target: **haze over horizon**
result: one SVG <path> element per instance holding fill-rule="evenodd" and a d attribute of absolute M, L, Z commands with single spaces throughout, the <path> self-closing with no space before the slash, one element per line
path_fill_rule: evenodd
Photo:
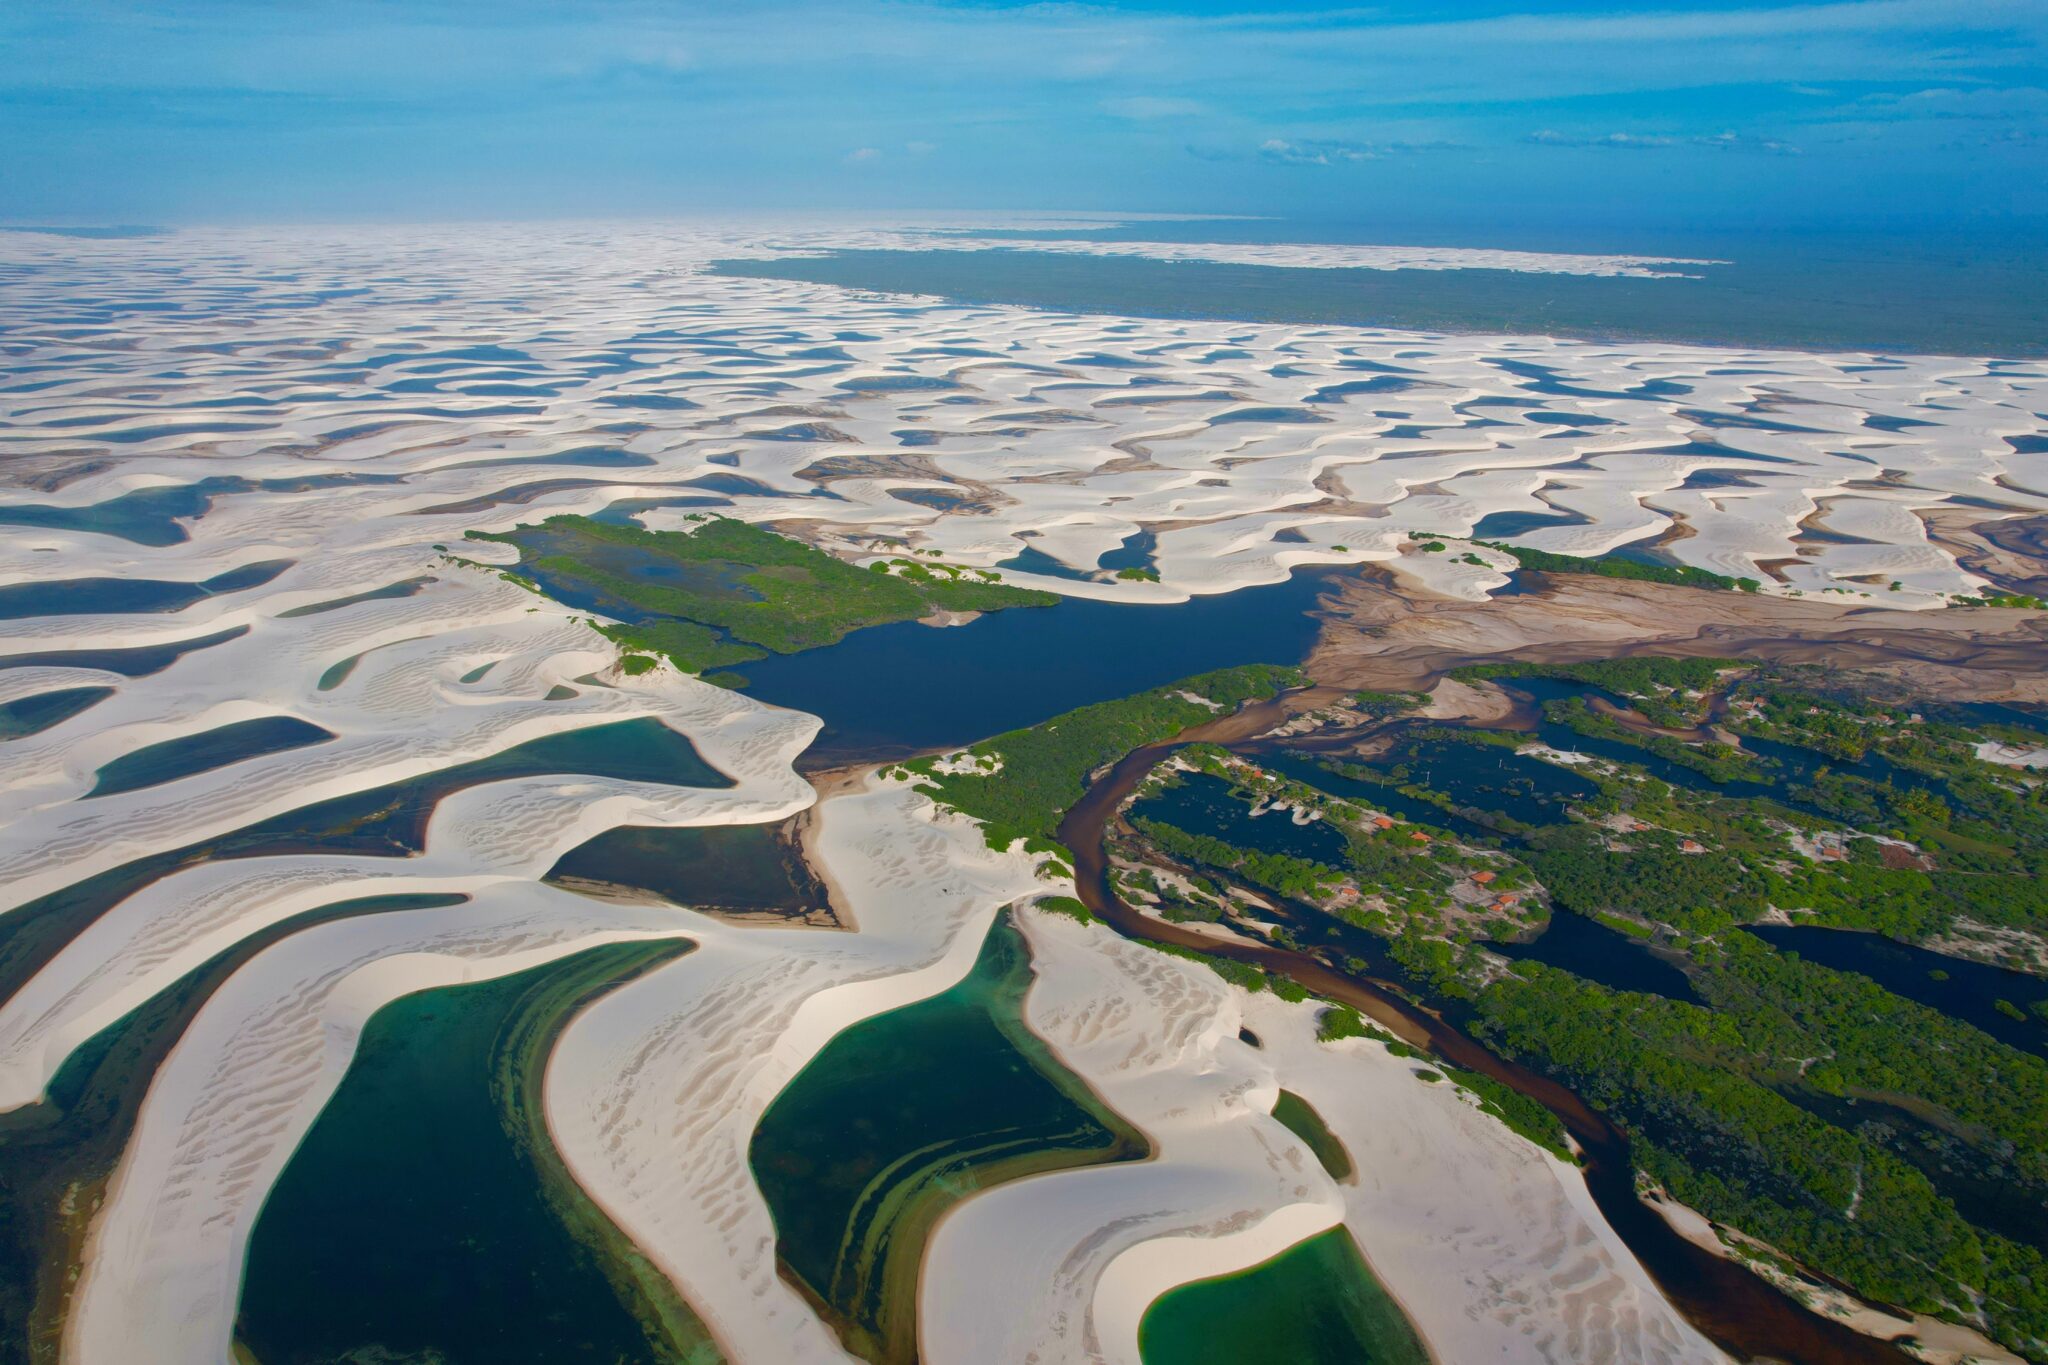
<path fill-rule="evenodd" d="M 2048 212 L 2048 7 L 2028 0 L 1883 0 L 1827 4 L 1574 4 L 1536 13 L 1498 0 L 1462 7 L 1456 19 L 1407 0 L 1368 10 L 1306 4 L 1262 8 L 1184 0 L 1106 6 L 777 1 L 742 12 L 607 0 L 565 12 L 535 3 L 311 4 L 100 2 L 15 6 L 0 17 L 0 36 L 15 59 L 0 82 L 0 216 L 17 223 L 202 223 L 638 216 L 750 209 L 948 208 L 1271 214 L 1330 221 L 1630 229 L 1778 227 L 2026 227 Z"/>

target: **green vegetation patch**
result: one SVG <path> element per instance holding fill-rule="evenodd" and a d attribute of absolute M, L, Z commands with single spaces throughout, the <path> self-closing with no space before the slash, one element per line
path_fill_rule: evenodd
<path fill-rule="evenodd" d="M 1297 899 L 1314 900 L 1326 895 L 1345 876 L 1341 870 L 1291 855 L 1239 848 L 1213 836 L 1191 832 L 1158 821 L 1139 818 L 1132 825 L 1148 842 L 1173 857 L 1232 872 L 1254 884 Z"/>
<path fill-rule="evenodd" d="M 1647 564 L 1615 555 L 1577 557 L 1496 542 L 1480 541 L 1476 543 L 1509 555 L 1516 560 L 1519 568 L 1550 573 L 1587 574 L 1610 578 L 1663 583 L 1689 587 L 1756 592 L 1761 587 L 1760 580 L 1727 576 L 1696 568 Z"/>
<path fill-rule="evenodd" d="M 2016 593 L 2007 594 L 1986 593 L 1978 596 L 1954 596 L 1949 599 L 1949 605 L 1956 607 L 1975 607 L 2010 608 L 2036 610 L 2048 609 L 2048 601 L 2032 594 Z"/>
<path fill-rule="evenodd" d="M 1506 1084 L 1487 1076 L 1438 1063 L 1441 1069 L 1461 1088 L 1474 1094 L 1482 1111 L 1563 1161 L 1576 1165 L 1580 1159 L 1571 1147 L 1562 1121 L 1544 1105 Z"/>
<path fill-rule="evenodd" d="M 1704 720 L 1704 700 L 1725 685 L 1724 672 L 1752 669 L 1753 665 L 1730 657 L 1664 658 L 1641 657 L 1558 664 L 1510 662 L 1470 665 L 1454 669 L 1450 676 L 1466 682 L 1505 678 L 1546 678 L 1580 682 L 1628 698 L 1652 723 L 1670 728 L 1687 728 Z"/>
<path fill-rule="evenodd" d="M 1421 708 L 1429 701 L 1427 693 L 1407 691 L 1386 691 L 1362 690 L 1353 693 L 1351 701 L 1356 708 L 1369 715 L 1382 718 L 1390 717 Z"/>
<path fill-rule="evenodd" d="M 1995 1143 L 2031 1133 L 2039 1122 L 2022 1111 L 2041 1102 L 2036 1060 L 2006 1048 L 1976 1079 L 1995 1043 L 1965 1026 L 1886 995 L 1879 987 L 1763 950 L 1752 963 L 1702 977 L 1715 1010 L 1603 987 L 1534 962 L 1476 993 L 1477 1028 L 1495 1047 L 1542 1066 L 1620 1120 L 1632 1132 L 1637 1163 L 1683 1203 L 1771 1244 L 1872 1299 L 1954 1316 L 1980 1301 L 1994 1337 L 2017 1346 L 2048 1334 L 2048 1263 L 2040 1249 L 1975 1226 L 1875 1126 L 1841 1127 L 1823 1118 L 1806 1094 L 1871 1082 L 1963 1121 L 1986 1120 Z M 1833 1052 L 1832 1074 L 1801 1077 L 1807 1063 Z M 2016 1196 L 2030 1184 L 2023 1168 L 2011 1172 Z M 2005 1093 L 1972 1098 L 1960 1093 L 1972 1087 Z M 2040 1161 L 2037 1147 L 2020 1159 L 2022 1167 Z M 1918 1040 L 1901 1037 L 1905 1028 L 1925 1030 Z"/>
<path fill-rule="evenodd" d="M 805 543 L 735 519 L 702 515 L 691 532 L 657 531 L 566 515 L 504 533 L 469 532 L 470 538 L 515 545 L 523 556 L 514 577 L 567 604 L 618 618 L 601 630 L 630 650 L 666 656 L 686 671 L 698 672 L 829 645 L 860 628 L 926 617 L 937 611 L 991 611 L 1009 607 L 1054 605 L 1057 595 L 1005 585 L 993 571 L 901 560 L 859 568 Z"/>
<path fill-rule="evenodd" d="M 1037 898 L 1035 904 L 1041 910 L 1073 919 L 1082 924 L 1095 923 L 1095 918 L 1082 901 L 1076 898 L 1062 895 L 1045 895 Z"/>
<path fill-rule="evenodd" d="M 1139 943 L 1158 952 L 1202 965 L 1213 971 L 1226 982 L 1253 993 L 1270 989 L 1281 999 L 1296 1003 L 1308 999 L 1308 992 L 1292 979 L 1272 973 L 1258 966 L 1233 959 L 1151 939 L 1134 939 Z"/>
<path fill-rule="evenodd" d="M 1139 860 L 1151 852 L 1311 906 L 1355 926 L 1383 934 L 1403 929 L 1488 936 L 1519 934 L 1547 920 L 1547 897 L 1523 864 L 1495 852 L 1461 843 L 1442 828 L 1384 817 L 1372 818 L 1363 806 L 1271 772 L 1249 760 L 1210 745 L 1190 745 L 1176 756 L 1196 771 L 1231 783 L 1233 797 L 1247 804 L 1266 800 L 1321 811 L 1324 827 L 1342 836 L 1343 855 L 1330 864 L 1291 854 L 1242 847 L 1214 835 L 1135 814 L 1129 823 L 1145 847 L 1125 851 Z M 1209 892 L 1207 903 L 1188 905 L 1143 869 L 1123 875 L 1126 887 L 1157 896 L 1165 918 L 1219 919 L 1229 906 L 1227 882 L 1197 873 L 1192 880 Z M 1449 732 L 1470 741 L 1490 738 L 1486 732 Z"/>
<path fill-rule="evenodd" d="M 1743 750 L 1715 741 L 1686 742 L 1667 735 L 1639 733 L 1612 716 L 1593 710 L 1586 697 L 1555 698 L 1544 703 L 1545 719 L 1563 726 L 1584 737 L 1604 740 L 1638 749 L 1692 771 L 1717 784 L 1740 782 L 1768 783 L 1772 777 L 1772 765 Z M 1649 710 L 1647 702 L 1640 709 Z"/>
<path fill-rule="evenodd" d="M 1319 1014 L 1317 1038 L 1322 1043 L 1357 1037 L 1385 1040 L 1390 1036 L 1371 1023 L 1353 1006 L 1332 1003 Z"/>
<path fill-rule="evenodd" d="M 930 1231 L 944 1212 L 974 1192 L 1040 1172 L 1145 1158 L 1151 1150 L 1143 1136 L 1103 1104 L 1022 1022 L 1023 999 L 1034 975 L 1024 939 L 1006 915 L 996 921 L 968 978 L 936 997 L 864 1020 L 841 1033 L 785 1088 L 763 1116 L 750 1148 L 750 1161 L 774 1220 L 782 1272 L 817 1306 L 851 1352 L 879 1365 L 917 1360 L 917 1295 L 921 1261 Z"/>
<path fill-rule="evenodd" d="M 1347 1230 L 1339 1225 L 1247 1270 L 1178 1287 L 1157 1299 L 1140 1322 L 1140 1346 L 1143 1365 L 1239 1365 L 1252 1361 L 1286 1362 L 1290 1365 L 1422 1365 L 1431 1358 L 1397 1304 L 1374 1277 Z"/>
<path fill-rule="evenodd" d="M 994 771 L 940 772 L 934 759 L 902 765 L 937 802 L 982 821 L 990 847 L 1007 848 L 1016 838 L 1052 838 L 1063 815 L 1083 796 L 1089 773 L 1145 745 L 1160 742 L 1250 701 L 1270 698 L 1285 688 L 1304 685 L 1307 678 L 1295 667 L 1248 665 L 1211 672 L 1128 697 L 1072 710 L 1029 728 L 1008 732 L 972 746 L 970 756 L 999 763 Z"/>

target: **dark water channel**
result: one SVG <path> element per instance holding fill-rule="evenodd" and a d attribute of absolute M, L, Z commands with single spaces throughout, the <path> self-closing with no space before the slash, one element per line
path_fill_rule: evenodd
<path fill-rule="evenodd" d="M 1118 898 L 1109 886 L 1103 837 L 1123 800 L 1148 771 L 1178 744 L 1196 740 L 1231 742 L 1259 732 L 1281 717 L 1280 705 L 1267 703 L 1128 755 L 1093 785 L 1062 821 L 1058 838 L 1076 854 L 1078 891 L 1090 910 L 1124 934 L 1243 961 L 1286 975 L 1313 993 L 1360 1009 L 1410 1041 L 1427 1047 L 1453 1065 L 1494 1078 L 1534 1099 L 1556 1114 L 1581 1149 L 1587 1186 L 1602 1214 L 1675 1305 L 1707 1336 L 1737 1355 L 1824 1365 L 1905 1361 L 1901 1350 L 1818 1315 L 1775 1290 L 1749 1271 L 1688 1241 L 1636 1195 L 1628 1135 L 1566 1088 L 1481 1046 L 1457 1027 L 1454 1004 L 1396 988 L 1370 974 L 1336 967 L 1314 954 L 1266 944 L 1222 944 L 1187 929 L 1138 914 Z"/>
<path fill-rule="evenodd" d="M 1778 949 L 1837 970 L 1855 972 L 1873 980 L 1890 991 L 1973 1026 L 2007 1044 L 2048 1058 L 2048 1011 L 2048 993 L 2048 980 L 1908 945 L 1878 934 L 1806 925 L 1750 925 L 1745 930 Z M 2000 1000 L 2020 1013 L 2020 1019 L 1997 1007 Z"/>
<path fill-rule="evenodd" d="M 1254 817 L 1248 802 L 1233 795 L 1228 782 L 1205 773 L 1182 774 L 1178 783 L 1137 802 L 1130 811 L 1132 819 L 1156 820 L 1192 832 L 1219 838 L 1237 847 L 1285 855 L 1339 867 L 1344 864 L 1347 841 L 1342 831 L 1323 819 L 1297 825 L 1290 811 L 1270 809 Z"/>

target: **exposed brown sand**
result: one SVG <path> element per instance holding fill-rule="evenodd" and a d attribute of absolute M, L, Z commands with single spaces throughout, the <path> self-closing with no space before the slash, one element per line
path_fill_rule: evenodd
<path fill-rule="evenodd" d="M 1980 510 L 1960 507 L 1922 508 L 1917 514 L 1926 526 L 1931 541 L 1955 556 L 1962 568 L 1987 578 L 2002 590 L 2040 595 L 2048 593 L 2048 517 L 2011 517 L 1987 519 Z"/>
<path fill-rule="evenodd" d="M 1915 1356 L 1931 1365 L 2024 1365 L 2023 1360 L 1969 1327 L 1919 1314 L 1886 1310 L 1864 1302 L 1824 1282 L 1786 1271 L 1783 1267 L 1796 1263 L 1772 1244 L 1713 1222 L 1659 1188 L 1652 1188 L 1644 1199 L 1679 1235 L 1715 1255 L 1736 1260 L 1733 1244 L 1761 1250 L 1763 1258 L 1743 1262 L 1765 1279 L 1806 1302 L 1809 1307 L 1864 1334 L 1886 1340 L 1910 1337 L 1915 1343 Z"/>
<path fill-rule="evenodd" d="M 1509 721 L 1517 710 L 1514 700 L 1498 688 L 1487 684 L 1473 685 L 1445 677 L 1436 686 L 1427 705 L 1417 713 L 1427 719 L 1464 720 L 1483 725 Z"/>
<path fill-rule="evenodd" d="M 1419 598 L 1393 589 L 1382 574 L 1366 573 L 1338 581 L 1324 601 L 1325 628 L 1305 667 L 1323 686 L 1421 691 L 1459 664 L 1502 658 L 1539 662 L 1577 662 L 1628 653 L 1677 657 L 1724 656 L 1827 665 L 1873 674 L 1924 694 L 1976 700 L 2048 701 L 2048 613 L 2016 609 L 1961 609 L 1915 612 L 1575 575 L 1541 575 L 1536 592 L 1478 602 Z"/>
<path fill-rule="evenodd" d="M 853 917 L 851 897 L 834 877 L 829 860 L 821 855 L 817 842 L 819 830 L 819 804 L 832 797 L 861 791 L 877 765 L 862 764 L 805 773 L 805 778 L 818 792 L 818 802 L 792 817 L 791 826 L 804 862 L 823 888 L 836 929 L 857 932 L 859 928 Z"/>

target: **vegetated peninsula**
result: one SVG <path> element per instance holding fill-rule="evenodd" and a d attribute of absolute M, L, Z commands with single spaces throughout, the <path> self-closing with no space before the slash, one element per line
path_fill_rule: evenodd
<path fill-rule="evenodd" d="M 936 1360 L 1134 1356 L 1146 1306 L 1200 1275 L 1234 1330 L 1181 1337 L 1214 1353 L 1290 1358 L 1288 1285 L 1329 1262 L 1286 1253 L 1338 1211 L 1440 1359 L 1518 1358 L 1545 1339 L 1586 1358 L 1862 1360 L 1880 1354 L 1731 1261 L 1746 1255 L 1814 1305 L 1850 1289 L 2048 1358 L 2048 729 L 2038 597 L 2048 592 L 2042 375 L 2012 360 L 1643 346 L 972 309 L 703 274 L 746 231 L 680 224 L 654 229 L 206 233 L 122 243 L 7 240 L 34 335 L 0 503 L 25 569 L 5 591 L 6 921 L 0 939 L 0 1200 L 10 1225 L 0 1339 L 100 1360 L 220 1360 L 236 1332 L 269 1365 L 317 1332 L 278 1284 L 362 1325 L 332 1350 L 476 1357 L 525 1319 L 516 1354 L 645 1357 L 618 1264 L 548 1266 L 551 1248 L 645 1256 L 746 1360 L 832 1355 L 828 1317 L 775 1270 L 865 1248 L 868 1267 L 947 1268 L 873 1321 Z M 375 1243 L 391 1220 L 283 1218 L 326 1160 L 392 1175 L 356 1203 L 391 1208 L 432 1178 L 454 1123 L 365 1124 L 364 1084 L 407 1107 L 373 1021 L 394 992 L 425 1090 L 501 1127 L 487 1046 L 515 1016 L 557 1040 L 541 1117 L 563 1167 L 459 1160 L 436 1208 L 489 1207 L 500 1232 L 421 1206 L 398 1209 L 463 1311 L 436 1316 L 434 1282 L 334 1252 Z M 1161 1154 L 963 1198 L 925 1255 L 900 1230 L 971 1187 L 919 1149 L 950 1135 L 977 1183 L 1013 1129 L 1067 1143 L 1026 1032 Z M 773 1105 L 783 1179 L 876 1198 L 808 1237 L 745 1163 Z M 1008 905 L 1031 956 L 979 981 L 1034 984 L 1021 1015 L 954 995 L 984 927 Z M 683 917 L 704 950 L 603 995 L 582 964 L 661 955 Z M 864 239 L 871 224 L 772 230 L 782 250 Z M 1857 1311 L 1874 1335 L 1938 1346 L 1942 1326 Z M 608 1231 L 549 1203 L 566 1181 L 587 1190 Z M 685 669 L 752 673 L 752 698 L 698 685 Z M 808 1070 L 864 1037 L 873 1072 Z M 861 1129 L 821 1080 L 900 1124 Z M 490 1312 L 472 1270 L 519 1300 Z M 1302 660 L 1299 675 L 1209 669 Z M 1611 654 L 1739 655 L 1677 664 Z"/>
<path fill-rule="evenodd" d="M 2048 926 L 2039 886 L 2048 844 L 2043 785 L 1997 758 L 2048 738 L 2011 714 L 1873 694 L 1826 671 L 1711 659 L 1633 659 L 1562 665 L 1506 663 L 1457 670 L 1467 683 L 1548 684 L 1537 734 L 1376 717 L 1355 759 L 1193 745 L 1147 783 L 1111 859 L 1119 894 L 1166 920 L 1223 920 L 1244 931 L 1248 890 L 1295 912 L 1268 939 L 1318 953 L 1368 951 L 1340 928 L 1367 930 L 1415 989 L 1492 1048 L 1549 1074 L 1625 1124 L 1642 1175 L 1726 1228 L 1729 1249 L 1775 1276 L 1804 1265 L 1875 1300 L 1979 1325 L 2012 1348 L 2037 1350 L 2044 1332 L 2042 1211 L 2047 1210 L 2048 1000 L 2020 974 L 1921 952 L 1919 969 L 1872 979 L 1867 963 L 1905 955 L 1874 935 L 1975 947 L 2033 942 Z M 1954 972 L 2012 996 L 1972 1003 L 1943 988 Z M 1834 932 L 1856 971 L 1801 954 L 1829 952 Z"/>
<path fill-rule="evenodd" d="M 598 628 L 627 650 L 627 671 L 644 671 L 657 654 L 692 673 L 833 644 L 854 630 L 945 613 L 1055 604 L 1055 594 L 1009 586 L 993 571 L 898 558 L 859 568 L 803 542 L 736 519 L 697 513 L 688 531 L 656 531 L 579 516 L 559 516 L 505 533 L 468 532 L 470 539 L 514 545 L 522 558 L 507 575 L 568 605 L 614 618 Z"/>
<path fill-rule="evenodd" d="M 1190 727 L 1308 681 L 1298 668 L 1268 665 L 1247 665 L 1215 671 L 1127 697 L 1079 708 L 1032 727 L 995 736 L 945 760 L 920 759 L 894 770 L 915 779 L 941 804 L 983 821 L 990 846 L 1006 847 L 1020 837 L 1036 852 L 1038 841 L 1050 841 L 1062 817 L 1083 794 L 1089 773 L 1139 747 L 1167 739 Z"/>
<path fill-rule="evenodd" d="M 2039 933 L 2044 786 L 1996 760 L 2001 748 L 2048 743 L 2015 713 L 1881 695 L 1829 671 L 1714 658 L 1624 658 L 1565 665 L 1510 663 L 1458 669 L 1466 685 L 1546 686 L 1536 732 L 1443 723 L 1416 715 L 1418 698 L 1372 693 L 1313 714 L 1309 749 L 1289 730 L 1234 747 L 1187 745 L 1137 785 L 1125 821 L 1108 829 L 1108 881 L 1145 919 L 1206 922 L 1350 974 L 1387 974 L 1491 1048 L 1560 1081 L 1628 1129 L 1639 1175 L 1717 1222 L 1728 1250 L 1778 1279 L 1816 1272 L 1871 1299 L 1974 1325 L 2021 1351 L 2042 1340 L 2043 1112 L 2048 1005 L 2029 994 L 1967 1011 L 1940 989 L 1952 970 L 2025 988 L 2025 977 L 1952 957 L 1918 985 L 1837 969 L 1765 937 L 1789 919 L 1847 944 L 1956 938 L 2019 942 Z M 1294 671 L 1247 667 L 1080 709 L 954 753 L 890 769 L 985 824 L 991 842 L 1069 856 L 1048 838 L 1092 777 L 1128 753 L 1300 679 Z M 1557 1121 L 1530 1098 L 1494 1083 L 1481 1096 L 1517 1132 L 1566 1155 Z M 1284 970 L 1156 943 L 1206 963 L 1235 984 L 1302 997 Z"/>

